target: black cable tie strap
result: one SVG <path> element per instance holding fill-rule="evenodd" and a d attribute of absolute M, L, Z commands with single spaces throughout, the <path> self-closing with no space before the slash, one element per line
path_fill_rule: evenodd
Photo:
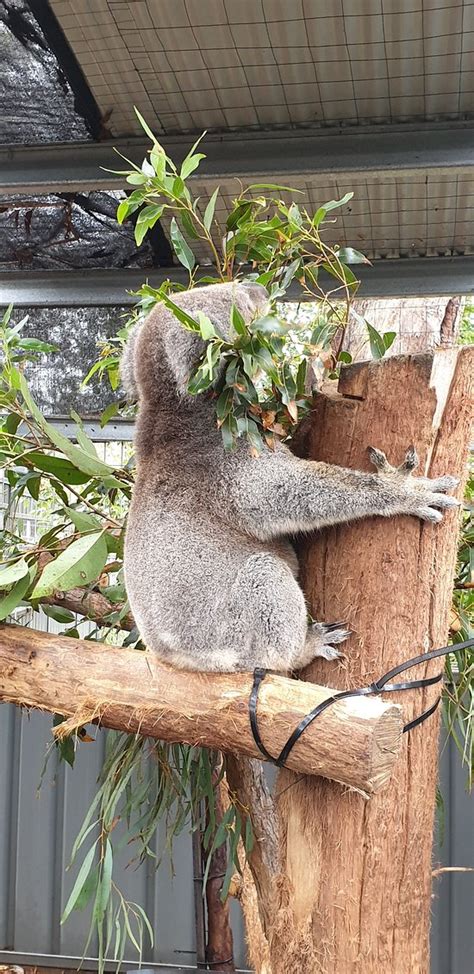
<path fill-rule="evenodd" d="M 252 732 L 256 745 L 269 762 L 278 763 L 274 758 L 267 750 L 264 745 L 259 732 L 257 716 L 257 708 L 258 694 L 260 686 L 269 671 L 262 668 L 256 668 L 254 671 L 252 688 L 249 701 L 249 715 Z"/>
<path fill-rule="evenodd" d="M 386 692 L 402 691 L 431 686 L 443 680 L 443 673 L 407 682 L 395 683 L 390 682 L 395 676 L 418 665 L 474 646 L 474 638 L 466 641 L 434 650 L 417 656 L 393 668 L 369 686 L 350 690 L 339 691 L 324 700 L 303 718 L 292 733 L 277 757 L 272 756 L 264 745 L 259 732 L 257 714 L 258 693 L 261 685 L 269 671 L 262 668 L 255 668 L 252 688 L 249 700 L 249 715 L 252 732 L 256 745 L 267 760 L 280 767 L 284 767 L 290 752 L 308 726 L 330 706 L 340 700 L 350 697 L 380 694 Z M 403 733 L 408 732 L 423 722 L 436 711 L 441 699 L 441 695 L 433 705 L 404 726 Z"/>

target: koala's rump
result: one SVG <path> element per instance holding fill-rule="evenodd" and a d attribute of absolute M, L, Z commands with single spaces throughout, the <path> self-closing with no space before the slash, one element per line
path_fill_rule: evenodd
<path fill-rule="evenodd" d="M 261 643 L 262 650 L 283 638 L 304 642 L 306 615 L 303 596 L 296 581 L 296 560 L 291 546 L 285 541 L 262 543 L 233 528 L 213 513 L 193 506 L 192 497 L 176 508 L 155 495 L 142 496 L 135 491 L 128 522 L 125 546 L 125 581 L 131 609 L 144 642 L 161 657 L 179 666 L 196 669 L 249 669 Z"/>

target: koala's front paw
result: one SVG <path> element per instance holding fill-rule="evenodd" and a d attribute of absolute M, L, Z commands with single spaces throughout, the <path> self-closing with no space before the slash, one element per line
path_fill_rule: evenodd
<path fill-rule="evenodd" d="M 442 520 L 444 510 L 460 506 L 460 502 L 456 498 L 444 495 L 446 491 L 454 489 L 459 483 L 459 479 L 448 475 L 433 479 L 423 477 L 415 478 L 411 475 L 420 462 L 414 446 L 410 446 L 406 453 L 404 462 L 398 467 L 391 466 L 383 452 L 373 447 L 368 448 L 369 457 L 381 477 L 385 478 L 393 486 L 394 500 L 397 505 L 397 512 L 401 514 L 409 514 L 431 522 L 436 523 Z"/>

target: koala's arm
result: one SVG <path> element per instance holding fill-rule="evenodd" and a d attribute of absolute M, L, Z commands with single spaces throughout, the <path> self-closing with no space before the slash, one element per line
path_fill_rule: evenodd
<path fill-rule="evenodd" d="M 298 459 L 285 449 L 264 453 L 257 459 L 250 458 L 234 465 L 233 483 L 229 485 L 229 491 L 239 523 L 245 530 L 264 540 L 280 535 L 315 529 L 376 515 L 387 516 L 410 514 L 425 520 L 436 522 L 442 519 L 441 511 L 460 504 L 455 498 L 446 496 L 444 492 L 455 487 L 458 482 L 455 478 L 447 476 L 432 480 L 422 477 L 413 477 L 412 472 L 418 462 L 415 450 L 410 447 L 400 468 L 391 467 L 382 451 L 370 449 L 369 455 L 378 472 L 366 473 L 324 463 Z"/>

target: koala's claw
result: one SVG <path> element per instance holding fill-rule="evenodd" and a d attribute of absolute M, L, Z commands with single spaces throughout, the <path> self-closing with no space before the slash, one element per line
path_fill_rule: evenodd
<path fill-rule="evenodd" d="M 460 503 L 456 498 L 442 494 L 434 494 L 430 497 L 428 494 L 428 504 L 420 506 L 413 512 L 423 520 L 429 521 L 433 523 L 439 523 L 443 517 L 442 511 L 447 509 L 459 507 Z"/>
<path fill-rule="evenodd" d="M 445 492 L 454 489 L 459 483 L 458 479 L 448 475 L 439 477 L 432 480 L 426 477 L 412 477 L 412 473 L 419 464 L 419 457 L 415 448 L 412 444 L 407 450 L 402 464 L 397 467 L 391 465 L 382 451 L 372 447 L 368 448 L 369 457 L 380 476 L 393 484 L 393 499 L 397 505 L 393 513 L 410 514 L 433 523 L 441 522 L 445 510 L 460 506 L 460 502 L 452 496 L 447 496 Z"/>
<path fill-rule="evenodd" d="M 323 658 L 328 661 L 332 661 L 341 657 L 341 653 L 337 649 L 332 646 L 328 644 L 322 644 L 314 655 L 318 657 Z"/>
<path fill-rule="evenodd" d="M 322 647 L 328 644 L 336 644 L 342 642 L 350 636 L 350 631 L 346 629 L 343 622 L 339 622 L 328 624 L 315 622 L 310 625 L 310 631 L 313 637 L 321 640 Z M 324 655 L 322 652 L 320 655 Z"/>
<path fill-rule="evenodd" d="M 386 454 L 382 451 L 376 448 L 372 447 L 368 447 L 367 450 L 370 460 L 375 467 L 379 470 L 393 470 L 387 459 Z"/>
<path fill-rule="evenodd" d="M 324 629 L 325 633 L 332 632 L 339 629 L 345 625 L 342 621 L 338 621 L 331 624 L 318 624 L 324 626 Z M 317 622 L 316 625 L 318 625 Z"/>
<path fill-rule="evenodd" d="M 392 466 L 389 462 L 384 452 L 374 447 L 368 447 L 369 458 L 378 471 L 389 473 L 397 472 L 403 475 L 410 475 L 414 469 L 418 468 L 419 462 L 419 458 L 415 447 L 412 445 L 407 449 L 403 463 L 397 467 Z"/>
<path fill-rule="evenodd" d="M 412 444 L 407 450 L 405 455 L 405 459 L 403 463 L 398 467 L 399 472 L 405 474 L 410 474 L 413 470 L 417 468 L 419 464 L 419 458 L 415 447 Z"/>
<path fill-rule="evenodd" d="M 421 507 L 414 513 L 422 520 L 428 521 L 432 523 L 437 523 L 442 522 L 443 516 L 441 512 L 433 508 L 429 507 Z"/>

